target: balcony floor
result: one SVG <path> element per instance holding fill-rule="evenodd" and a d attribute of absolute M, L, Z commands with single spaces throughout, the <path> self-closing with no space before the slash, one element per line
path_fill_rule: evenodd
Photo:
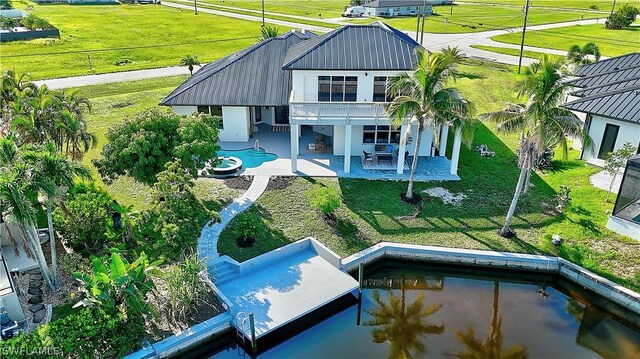
<path fill-rule="evenodd" d="M 362 168 L 360 156 L 352 156 L 351 161 L 351 173 L 344 173 L 344 156 L 336 156 L 331 153 L 316 153 L 308 150 L 308 143 L 315 143 L 315 137 L 321 135 L 303 126 L 300 142 L 300 154 L 298 158 L 298 172 L 291 173 L 290 132 L 273 132 L 268 124 L 260 124 L 258 132 L 254 133 L 254 137 L 247 142 L 228 142 L 222 141 L 218 144 L 225 150 L 234 150 L 250 148 L 254 146 L 255 141 L 259 139 L 260 147 L 271 153 L 275 153 L 278 157 L 275 161 L 266 162 L 255 168 L 244 168 L 239 174 L 246 175 L 299 176 L 360 178 L 365 179 L 409 180 L 409 168 L 402 174 L 397 174 L 395 168 L 388 170 Z M 416 171 L 415 180 L 422 181 L 459 180 L 459 176 L 450 174 L 450 161 L 445 157 L 420 157 Z M 412 157 L 410 155 L 406 163 L 411 164 Z"/>

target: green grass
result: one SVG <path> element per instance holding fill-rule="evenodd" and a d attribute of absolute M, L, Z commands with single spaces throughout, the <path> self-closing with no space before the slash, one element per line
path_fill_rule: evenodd
<path fill-rule="evenodd" d="M 510 55 L 515 56 L 519 56 L 520 50 L 518 49 L 506 48 L 489 46 L 479 45 L 471 45 L 472 48 L 488 51 L 496 53 Z M 525 57 L 534 59 L 538 59 L 542 57 L 543 53 L 534 51 L 524 50 L 522 55 Z M 565 56 L 555 55 L 549 55 L 553 61 L 561 61 L 565 59 Z"/>
<path fill-rule="evenodd" d="M 559 8 L 574 9 L 591 10 L 589 6 L 593 5 L 597 6 L 598 10 L 602 11 L 606 13 L 610 12 L 613 2 L 608 0 L 537 0 L 531 2 L 531 7 L 534 8 L 540 7 Z M 524 6 L 524 0 L 500 0 L 497 2 L 493 0 L 465 0 L 465 2 L 470 3 L 496 4 L 516 6 L 520 7 Z M 616 9 L 623 4 L 632 4 L 630 5 L 640 6 L 640 0 L 627 0 L 623 1 L 617 2 Z"/>
<path fill-rule="evenodd" d="M 255 43 L 260 33 L 260 23 L 212 15 L 194 16 L 191 11 L 151 5 L 85 5 L 81 6 L 65 5 L 34 5 L 35 9 L 28 12 L 46 18 L 61 31 L 61 39 L 42 39 L 3 43 L 0 58 L 0 68 L 31 72 L 34 79 L 39 79 L 141 69 L 177 65 L 182 57 L 188 54 L 197 54 L 201 62 L 212 61 Z M 15 5 L 24 8 L 24 4 Z"/>
<path fill-rule="evenodd" d="M 293 15 L 303 16 L 320 19 L 333 18 L 339 17 L 343 13 L 345 5 L 348 5 L 348 1 L 340 0 L 306 0 L 302 1 L 294 0 L 280 0 L 276 1 L 265 1 L 265 12 L 274 12 Z M 203 1 L 213 4 L 255 10 L 261 10 L 262 2 L 259 0 L 226 0 L 222 2 L 218 0 L 207 0 Z"/>
<path fill-rule="evenodd" d="M 528 32 L 525 39 L 525 45 L 530 46 L 567 51 L 571 45 L 576 44 L 582 46 L 588 42 L 594 42 L 598 45 L 603 56 L 616 56 L 621 55 L 635 51 L 640 47 L 640 26 L 636 26 L 629 29 L 621 30 L 609 30 L 605 29 L 603 24 L 595 24 L 591 25 L 575 26 L 545 30 L 541 30 L 536 32 Z M 520 44 L 521 38 L 520 34 L 513 33 L 493 37 L 492 40 L 514 44 Z"/>
<path fill-rule="evenodd" d="M 432 33 L 459 33 L 484 31 L 522 26 L 524 17 L 521 9 L 513 7 L 461 4 L 453 7 L 453 14 L 450 14 L 450 6 L 433 6 L 434 15 L 427 17 L 425 31 Z M 585 19 L 603 17 L 601 14 L 587 12 L 563 11 L 548 9 L 532 9 L 529 14 L 529 22 L 534 25 L 579 20 L 583 15 Z M 412 31 L 416 31 L 416 18 L 411 17 L 391 18 L 387 19 L 375 18 L 351 20 L 356 23 L 367 23 L 380 20 L 399 29 Z"/>
<path fill-rule="evenodd" d="M 417 183 L 417 193 L 432 187 L 444 187 L 453 193 L 463 193 L 467 196 L 460 206 L 446 205 L 439 199 L 423 195 L 422 210 L 400 201 L 400 195 L 406 188 L 406 182 L 341 179 L 295 178 L 286 189 L 269 189 L 244 216 L 258 216 L 257 241 L 253 248 L 236 247 L 235 240 L 241 231 L 234 221 L 222 234 L 218 246 L 220 252 L 241 261 L 307 236 L 313 236 L 344 257 L 381 241 L 419 244 L 463 248 L 560 255 L 634 289 L 640 288 L 636 278 L 640 270 L 640 260 L 637 255 L 640 244 L 606 230 L 607 212 L 613 205 L 604 203 L 606 192 L 590 186 L 588 177 L 597 171 L 577 159 L 578 152 L 570 152 L 567 162 L 558 157 L 554 162 L 555 170 L 536 173 L 532 178 L 533 187 L 521 198 L 513 223 L 519 237 L 506 240 L 495 233 L 502 224 L 514 190 L 518 175 L 514 150 L 517 145 L 517 137 L 498 137 L 493 126 L 478 125 L 473 146 L 485 143 L 498 154 L 492 158 L 482 158 L 473 150 L 463 146 L 459 170 L 461 181 Z M 507 102 L 516 100 L 513 87 L 518 78 L 510 67 L 462 66 L 463 76 L 456 85 L 483 112 L 499 109 Z M 316 186 L 332 186 L 342 194 L 342 205 L 337 211 L 337 225 L 328 225 L 309 203 L 306 193 Z M 543 209 L 554 204 L 553 198 L 560 185 L 568 185 L 572 188 L 572 206 L 562 215 Z M 559 250 L 550 244 L 551 234 L 560 234 L 566 241 Z"/>

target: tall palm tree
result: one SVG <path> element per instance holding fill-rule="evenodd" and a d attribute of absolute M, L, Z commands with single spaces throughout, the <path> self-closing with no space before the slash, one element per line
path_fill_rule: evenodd
<path fill-rule="evenodd" d="M 196 55 L 187 55 L 180 60 L 180 65 L 183 66 L 187 66 L 189 70 L 191 75 L 193 75 L 193 72 L 194 66 L 201 66 L 200 62 L 198 60 L 198 56 Z"/>
<path fill-rule="evenodd" d="M 43 194 L 45 198 L 50 247 L 51 252 L 52 280 L 54 287 L 58 288 L 56 248 L 52 217 L 52 211 L 54 203 L 59 200 L 65 191 L 73 185 L 76 177 L 87 180 L 91 179 L 91 171 L 79 163 L 71 160 L 57 151 L 55 146 L 51 141 L 45 145 L 32 148 L 23 155 L 24 159 L 33 169 L 33 175 L 35 179 L 33 183 L 36 187 L 34 190 Z"/>
<path fill-rule="evenodd" d="M 499 308 L 499 282 L 495 281 L 493 295 L 493 310 L 489 333 L 487 338 L 483 341 L 477 338 L 472 328 L 468 328 L 467 332 L 457 332 L 456 336 L 459 341 L 465 345 L 467 351 L 454 354 L 455 357 L 462 359 L 526 359 L 528 356 L 526 348 L 522 344 L 515 345 L 507 349 L 502 349 L 504 342 L 504 338 L 501 327 L 502 321 L 498 314 Z"/>
<path fill-rule="evenodd" d="M 388 358 L 412 358 L 419 357 L 427 351 L 422 339 L 428 335 L 441 335 L 444 331 L 444 326 L 431 324 L 426 321 L 427 317 L 435 313 L 441 308 L 442 304 L 425 307 L 423 301 L 423 293 L 419 294 L 414 302 L 407 307 L 406 302 L 406 297 L 403 277 L 400 299 L 389 291 L 389 304 L 382 300 L 378 291 L 373 291 L 373 298 L 378 307 L 370 311 L 374 319 L 368 322 L 367 325 L 378 327 L 372 330 L 373 341 L 377 343 L 390 342 Z"/>
<path fill-rule="evenodd" d="M 518 85 L 519 97 L 528 97 L 527 104 L 513 104 L 503 110 L 481 116 L 486 120 L 497 123 L 498 132 L 509 134 L 520 134 L 520 139 L 518 164 L 521 170 L 514 195 L 503 226 L 499 231 L 502 236 L 511 237 L 516 234 L 511 227 L 511 221 L 516 210 L 517 204 L 529 177 L 535 161 L 546 148 L 560 147 L 564 158 L 568 157 L 568 142 L 567 137 L 582 138 L 585 148 L 592 148 L 592 141 L 589 135 L 583 130 L 581 122 L 568 110 L 559 107 L 564 101 L 566 90 L 561 71 L 561 64 L 550 61 L 548 55 L 544 55 L 538 64 L 527 69 L 525 79 Z"/>
<path fill-rule="evenodd" d="M 582 47 L 576 44 L 575 44 L 569 48 L 566 58 L 572 64 L 577 66 L 597 61 L 601 58 L 600 48 L 593 42 L 588 42 Z"/>
<path fill-rule="evenodd" d="M 406 121 L 417 123 L 418 130 L 407 190 L 405 197 L 409 200 L 414 200 L 413 187 L 415 172 L 418 161 L 418 153 L 422 139 L 423 130 L 430 128 L 434 133 L 438 127 L 444 124 L 448 124 L 448 120 L 453 117 L 462 118 L 467 118 L 470 110 L 470 104 L 461 98 L 456 89 L 451 87 L 445 87 L 449 80 L 456 80 L 456 58 L 450 55 L 439 53 L 429 54 L 425 49 L 416 50 L 417 57 L 417 69 L 411 73 L 403 73 L 391 79 L 389 86 L 392 93 L 400 94 L 386 107 L 386 111 L 391 119 L 393 127 L 398 128 Z"/>
<path fill-rule="evenodd" d="M 65 109 L 60 112 L 59 117 L 63 135 L 62 140 L 64 143 L 60 145 L 60 151 L 64 146 L 65 150 L 65 153 L 73 159 L 78 160 L 82 158 L 84 153 L 97 146 L 97 137 L 92 133 L 88 132 L 87 124 L 83 117 L 77 116 L 71 112 Z"/>

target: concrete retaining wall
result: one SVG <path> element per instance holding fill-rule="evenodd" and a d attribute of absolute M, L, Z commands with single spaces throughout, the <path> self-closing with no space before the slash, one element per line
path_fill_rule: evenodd
<path fill-rule="evenodd" d="M 51 29 L 49 30 L 30 31 L 10 32 L 2 32 L 0 35 L 0 42 L 5 42 L 23 40 L 27 40 L 41 38 L 60 37 L 59 30 L 57 29 Z"/>

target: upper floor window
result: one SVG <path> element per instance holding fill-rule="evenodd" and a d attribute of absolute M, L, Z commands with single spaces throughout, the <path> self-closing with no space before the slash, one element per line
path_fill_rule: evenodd
<path fill-rule="evenodd" d="M 318 102 L 355 102 L 357 99 L 357 77 L 353 76 L 318 76 Z"/>
<path fill-rule="evenodd" d="M 223 123 L 222 110 L 222 106 L 197 106 L 197 112 L 200 113 L 204 113 L 214 117 L 218 118 L 219 123 L 218 126 L 219 130 L 224 128 Z"/>
<path fill-rule="evenodd" d="M 387 82 L 389 77 L 381 76 L 375 76 L 374 79 L 373 98 L 373 102 L 393 102 L 393 97 L 390 93 Z"/>

